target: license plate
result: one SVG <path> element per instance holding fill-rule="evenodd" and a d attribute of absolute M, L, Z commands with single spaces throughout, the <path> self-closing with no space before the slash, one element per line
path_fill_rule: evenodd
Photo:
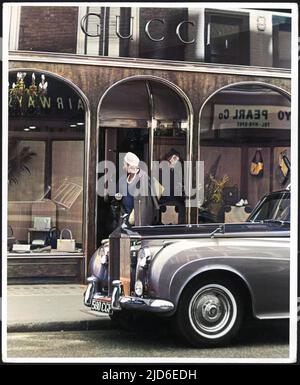
<path fill-rule="evenodd" d="M 92 310 L 104 313 L 109 313 L 111 309 L 111 299 L 109 298 L 105 299 L 93 299 L 91 307 L 91 311 Z"/>

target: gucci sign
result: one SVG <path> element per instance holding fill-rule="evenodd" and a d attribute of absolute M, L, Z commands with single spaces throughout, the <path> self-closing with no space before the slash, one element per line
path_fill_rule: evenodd
<path fill-rule="evenodd" d="M 81 29 L 86 36 L 93 37 L 101 37 L 100 27 L 102 20 L 101 14 L 93 13 L 89 13 L 82 17 L 80 23 Z M 154 27 L 154 25 L 158 23 L 162 25 L 165 24 L 165 20 L 158 18 L 154 18 L 146 22 L 144 30 L 145 34 L 151 41 L 156 42 L 160 42 L 164 40 L 166 36 L 154 37 L 151 31 Z M 128 39 L 133 40 L 133 31 L 134 17 L 130 17 L 130 26 L 128 35 L 122 35 L 120 31 L 120 16 L 116 16 L 115 31 L 116 35 L 120 39 Z M 184 25 L 188 25 L 195 26 L 194 22 L 187 20 L 179 22 L 176 28 L 175 32 L 178 39 L 180 41 L 184 44 L 193 44 L 195 41 L 195 39 L 189 40 L 185 40 L 182 34 L 182 29 Z M 92 33 L 87 29 L 88 23 L 88 19 L 91 17 L 95 17 L 99 19 L 99 24 L 97 24 L 97 33 Z"/>

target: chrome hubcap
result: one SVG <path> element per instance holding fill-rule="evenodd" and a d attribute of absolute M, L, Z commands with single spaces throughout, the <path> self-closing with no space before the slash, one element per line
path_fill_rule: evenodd
<path fill-rule="evenodd" d="M 232 327 L 236 319 L 237 313 L 237 307 L 235 299 L 230 291 L 225 287 L 215 284 L 211 284 L 199 289 L 194 295 L 190 302 L 189 309 L 189 317 L 191 324 L 197 333 L 208 338 L 218 338 L 227 333 Z"/>
<path fill-rule="evenodd" d="M 222 313 L 222 309 L 221 307 L 222 305 L 217 297 L 211 295 L 207 295 L 202 297 L 199 302 L 200 312 L 201 310 L 201 315 L 206 322 L 211 322 L 215 321 L 221 317 Z"/>

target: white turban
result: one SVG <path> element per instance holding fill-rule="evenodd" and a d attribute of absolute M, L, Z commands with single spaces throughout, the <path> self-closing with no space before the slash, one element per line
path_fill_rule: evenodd
<path fill-rule="evenodd" d="M 131 152 L 127 152 L 124 158 L 124 160 L 125 162 L 134 168 L 138 168 L 139 163 L 140 161 L 138 157 L 133 153 Z"/>

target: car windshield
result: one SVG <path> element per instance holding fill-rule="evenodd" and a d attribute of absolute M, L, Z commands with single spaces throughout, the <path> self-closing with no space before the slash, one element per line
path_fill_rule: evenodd
<path fill-rule="evenodd" d="M 248 220 L 252 222 L 277 221 L 290 222 L 290 193 L 281 193 L 279 194 L 273 194 L 269 195 L 262 200 L 261 204 L 257 206 L 257 208 L 253 211 Z"/>

